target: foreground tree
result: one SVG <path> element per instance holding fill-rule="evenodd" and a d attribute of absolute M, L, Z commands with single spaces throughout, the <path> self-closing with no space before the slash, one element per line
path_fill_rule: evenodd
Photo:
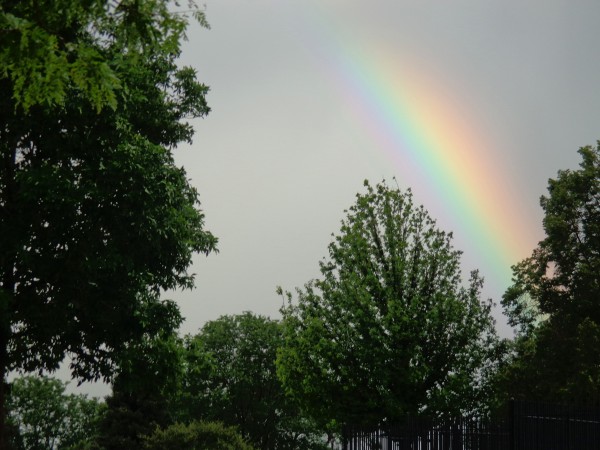
<path fill-rule="evenodd" d="M 496 337 L 490 311 L 491 304 L 480 300 L 481 279 L 474 271 L 467 285 L 461 286 L 460 252 L 451 247 L 451 235 L 440 231 L 424 209 L 414 205 L 410 191 L 404 193 L 383 183 L 372 188 L 366 181 L 366 194 L 360 194 L 342 222 L 341 230 L 329 246 L 329 258 L 320 263 L 322 278 L 311 282 L 299 289 L 297 303 L 288 292 L 289 303 L 282 311 L 284 318 L 284 344 L 279 354 L 277 369 L 285 388 L 321 423 L 375 424 L 398 419 L 406 413 L 440 414 L 469 413 L 481 408 L 484 402 L 486 370 L 493 365 Z"/>
<path fill-rule="evenodd" d="M 103 412 L 103 404 L 94 399 L 88 399 L 85 395 L 65 394 L 65 388 L 66 384 L 56 379 L 45 377 L 28 376 L 16 379 L 12 382 L 8 402 L 9 422 L 17 431 L 12 442 L 12 446 L 19 449 L 38 450 L 81 448 L 92 441 L 97 431 L 97 425 Z"/>
<path fill-rule="evenodd" d="M 193 278 L 187 271 L 193 252 L 213 252 L 217 240 L 204 229 L 197 193 L 189 183 L 183 170 L 173 162 L 172 150 L 179 142 L 190 141 L 194 130 L 183 120 L 208 113 L 205 96 L 208 89 L 197 81 L 194 70 L 175 66 L 185 21 L 182 15 L 170 12 L 168 0 L 148 0 L 115 2 L 87 0 L 83 3 L 67 0 L 58 2 L 3 1 L 0 16 L 2 46 L 0 62 L 0 136 L 0 380 L 4 380 L 8 370 L 54 370 L 68 354 L 73 375 L 80 379 L 111 378 L 122 353 L 141 339 L 150 339 L 173 330 L 181 320 L 176 304 L 161 299 L 161 290 L 193 286 Z M 5 384 L 0 381 L 0 448 L 5 448 Z M 52 82 L 57 69 L 61 85 L 57 91 L 43 83 Z M 108 90 L 100 86 L 97 77 L 117 82 Z M 46 54 L 42 42 L 50 43 L 53 54 Z M 61 73 L 63 56 L 67 61 L 67 74 Z"/>
<path fill-rule="evenodd" d="M 600 143 L 595 147 L 584 147 L 579 150 L 582 160 L 579 170 L 559 171 L 557 179 L 549 179 L 548 196 L 540 199 L 545 215 L 543 222 L 546 235 L 530 257 L 513 267 L 513 283 L 504 296 L 503 303 L 511 324 L 518 329 L 513 358 L 500 377 L 504 394 L 517 398 L 533 398 L 564 400 L 600 401 L 600 355 L 597 351 L 600 340 Z"/>
<path fill-rule="evenodd" d="M 112 1 L 104 0 L 2 0 L 0 13 L 0 78 L 10 83 L 11 89 L 2 92 L 11 96 L 17 106 L 26 111 L 36 105 L 47 106 L 64 104 L 74 88 L 87 98 L 97 111 L 105 107 L 116 108 L 120 89 L 126 89 L 118 69 L 119 60 L 103 51 L 107 46 L 118 46 L 122 56 L 143 58 L 142 53 L 158 49 L 163 52 L 175 54 L 179 52 L 181 40 L 185 37 L 187 14 L 191 13 L 202 25 L 207 26 L 203 12 L 197 8 L 193 0 L 188 0 L 185 14 L 178 12 L 179 3 L 171 0 Z"/>
<path fill-rule="evenodd" d="M 237 428 L 243 437 L 259 449 L 320 449 L 322 435 L 312 422 L 301 415 L 298 406 L 286 396 L 276 375 L 275 362 L 278 347 L 282 344 L 282 328 L 279 322 L 247 312 L 237 316 L 223 316 L 206 324 L 197 335 L 187 339 L 184 375 L 177 407 L 181 421 L 197 420 L 218 421 Z"/>

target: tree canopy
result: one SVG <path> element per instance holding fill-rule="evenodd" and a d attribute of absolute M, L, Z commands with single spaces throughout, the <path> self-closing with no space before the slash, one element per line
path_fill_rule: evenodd
<path fill-rule="evenodd" d="M 373 187 L 365 181 L 366 192 L 358 195 L 329 246 L 329 257 L 320 263 L 322 277 L 297 290 L 297 302 L 288 292 L 289 304 L 282 309 L 284 320 L 284 344 L 278 356 L 277 369 L 285 389 L 321 423 L 375 424 L 398 419 L 407 413 L 437 414 L 468 413 L 481 407 L 484 391 L 485 371 L 492 364 L 496 338 L 489 302 L 480 300 L 481 278 L 474 271 L 465 287 L 461 283 L 460 252 L 451 247 L 452 235 L 439 230 L 424 208 L 415 206 L 410 191 L 404 192 L 382 183 Z"/>
<path fill-rule="evenodd" d="M 531 256 L 513 267 L 513 284 L 504 295 L 503 303 L 511 324 L 519 329 L 515 347 L 515 354 L 504 375 L 508 394 L 516 398 L 529 398 L 533 397 L 578 400 L 600 399 L 600 358 L 596 350 L 600 340 L 600 143 L 595 147 L 587 146 L 578 150 L 582 158 L 579 170 L 561 170 L 556 179 L 549 179 L 547 196 L 543 196 L 540 202 L 545 214 L 543 224 L 546 236 L 538 245 Z"/>
<path fill-rule="evenodd" d="M 237 428 L 243 437 L 259 449 L 321 449 L 321 434 L 309 419 L 302 416 L 297 404 L 286 396 L 276 374 L 275 362 L 277 350 L 282 343 L 282 328 L 279 322 L 247 312 L 236 316 L 223 316 L 216 320 L 206 323 L 197 335 L 188 337 L 185 344 L 186 350 L 183 379 L 177 408 L 180 421 L 198 420 L 218 421 Z"/>
<path fill-rule="evenodd" d="M 152 434 L 156 428 L 169 426 L 174 423 L 176 414 L 170 409 L 170 401 L 178 394 L 182 378 L 184 349 L 180 338 L 174 332 L 170 334 L 163 333 L 151 339 L 144 339 L 128 347 L 119 359 L 117 371 L 112 382 L 112 394 L 106 397 L 106 411 L 99 423 L 97 443 L 102 450 L 119 450 L 125 448 L 141 448 L 143 444 L 143 437 Z"/>
<path fill-rule="evenodd" d="M 170 10 L 176 4 L 161 0 L 86 1 L 63 0 L 57 1 L 4 1 L 0 10 L 0 89 L 5 95 L 0 98 L 0 315 L 0 380 L 8 370 L 54 370 L 68 354 L 73 375 L 81 379 L 111 378 L 122 353 L 141 339 L 150 339 L 173 330 L 181 321 L 177 305 L 160 297 L 163 290 L 193 286 L 193 275 L 187 272 L 194 252 L 208 253 L 216 249 L 216 238 L 205 229 L 197 191 L 191 186 L 183 169 L 175 165 L 172 152 L 178 143 L 192 140 L 193 130 L 187 119 L 206 115 L 209 110 L 205 98 L 208 88 L 197 81 L 195 69 L 176 66 L 186 17 Z M 0 417 L 4 402 L 4 384 L 0 384 Z M 0 422 L 0 447 L 4 429 Z"/>
<path fill-rule="evenodd" d="M 76 89 L 87 98 L 97 111 L 108 105 L 114 110 L 118 102 L 118 89 L 128 89 L 119 72 L 119 66 L 132 58 L 143 59 L 146 53 L 178 54 L 186 28 L 188 15 L 193 14 L 200 23 L 207 26 L 203 12 L 190 0 L 182 13 L 177 1 L 168 0 L 3 0 L 0 11 L 0 77 L 10 82 L 12 95 L 16 107 L 20 107 L 26 111 L 35 105 L 51 105 L 64 104 L 72 89 Z M 104 53 L 110 47 L 118 51 L 111 54 Z"/>
<path fill-rule="evenodd" d="M 65 393 L 66 384 L 56 379 L 47 377 L 26 376 L 17 378 L 12 382 L 8 400 L 9 424 L 13 426 L 16 432 L 11 447 L 16 449 L 39 450 L 79 448 L 94 438 L 96 425 L 102 413 L 103 404 L 95 399 L 89 399 L 86 395 L 69 394 Z"/>

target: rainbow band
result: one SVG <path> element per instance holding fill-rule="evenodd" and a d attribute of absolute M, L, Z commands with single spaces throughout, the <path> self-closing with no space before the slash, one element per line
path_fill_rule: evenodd
<path fill-rule="evenodd" d="M 384 151 L 405 180 L 416 180 L 415 173 L 419 175 L 420 187 L 424 180 L 432 197 L 437 199 L 436 212 L 441 207 L 443 216 L 450 217 L 467 241 L 472 243 L 471 249 L 482 253 L 479 258 L 485 264 L 482 272 L 496 293 L 502 293 L 510 283 L 511 266 L 530 254 L 532 248 L 539 238 L 539 232 L 524 213 L 519 214 L 519 197 L 512 189 L 510 173 L 494 155 L 493 148 L 477 135 L 477 122 L 464 110 L 464 106 L 440 89 L 441 81 L 427 79 L 428 70 L 413 71 L 418 65 L 404 59 L 401 64 L 395 53 L 385 49 L 380 43 L 361 49 L 351 38 L 346 40 L 331 22 L 326 22 L 327 11 L 321 7 L 306 19 L 311 24 L 303 24 L 311 35 L 303 34 L 303 40 L 341 91 L 363 126 L 376 141 L 375 147 Z"/>

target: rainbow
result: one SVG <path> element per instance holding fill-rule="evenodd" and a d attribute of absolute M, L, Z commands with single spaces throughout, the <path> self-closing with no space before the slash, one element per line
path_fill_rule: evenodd
<path fill-rule="evenodd" d="M 511 266 L 528 256 L 541 236 L 540 224 L 533 224 L 512 187 L 510 172 L 499 156 L 498 150 L 481 136 L 475 114 L 465 107 L 464 102 L 444 90 L 444 81 L 429 74 L 436 73 L 421 62 L 400 60 L 395 52 L 386 48 L 383 42 L 364 43 L 354 40 L 327 18 L 330 13 L 313 3 L 317 9 L 305 17 L 303 27 L 309 30 L 310 35 L 304 31 L 302 37 L 304 43 L 317 59 L 319 67 L 325 70 L 354 112 L 360 125 L 368 130 L 374 141 L 374 148 L 384 152 L 398 172 L 398 181 L 410 180 L 417 196 L 424 185 L 436 208 L 424 204 L 433 217 L 448 218 L 461 242 L 469 242 L 469 248 L 464 253 L 477 252 L 476 260 L 481 263 L 480 269 L 495 295 L 501 295 L 509 284 L 511 277 Z"/>

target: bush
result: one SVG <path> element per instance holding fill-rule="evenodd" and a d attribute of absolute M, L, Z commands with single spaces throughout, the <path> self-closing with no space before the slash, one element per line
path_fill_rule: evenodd
<path fill-rule="evenodd" d="M 157 428 L 154 433 L 145 438 L 144 448 L 148 450 L 254 450 L 249 444 L 248 445 L 234 427 L 228 427 L 219 422 L 203 422 L 195 421 L 188 425 L 177 423 L 164 429 Z"/>

